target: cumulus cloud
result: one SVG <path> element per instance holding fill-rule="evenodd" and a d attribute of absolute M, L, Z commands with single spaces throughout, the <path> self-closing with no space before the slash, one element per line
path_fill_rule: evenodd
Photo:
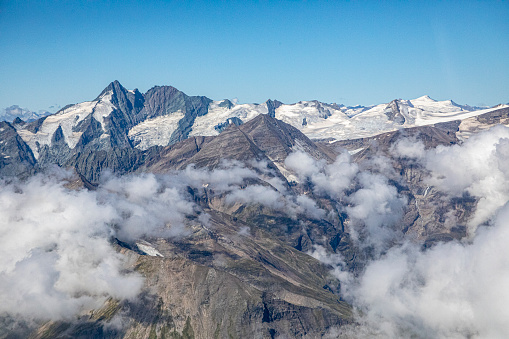
<path fill-rule="evenodd" d="M 56 170 L 50 175 L 39 174 L 23 182 L 2 180 L 0 191 L 0 297 L 0 314 L 9 314 L 29 318 L 58 320 L 72 317 L 89 309 L 100 307 L 108 297 L 127 299 L 135 298 L 142 288 L 143 280 L 139 274 L 128 270 L 127 258 L 114 249 L 112 238 L 131 243 L 144 239 L 183 236 L 188 234 L 189 215 L 196 222 L 207 225 L 209 217 L 194 201 L 189 189 L 206 190 L 225 195 L 227 203 L 260 204 L 283 210 L 295 216 L 300 213 L 321 219 L 325 214 L 311 198 L 289 194 L 285 185 L 266 164 L 260 163 L 253 169 L 239 163 L 225 162 L 218 168 L 211 170 L 195 168 L 191 166 L 184 170 L 166 175 L 145 174 L 124 176 L 104 175 L 96 191 L 67 189 L 65 185 L 71 174 L 62 170 Z M 258 183 L 246 186 L 246 180 Z M 248 236 L 245 230 L 240 231 Z"/>
<path fill-rule="evenodd" d="M 383 338 L 402 337 L 437 338 L 509 338 L 509 327 L 507 323 L 509 312 L 506 306 L 509 301 L 509 294 L 506 287 L 509 283 L 509 249 L 507 245 L 509 238 L 509 206 L 505 205 L 497 215 L 491 227 L 482 227 L 473 241 L 469 243 L 452 242 L 440 244 L 426 251 L 421 251 L 419 247 L 409 244 L 391 249 L 384 257 L 369 264 L 357 285 L 350 285 L 346 292 L 347 298 L 362 311 L 361 323 L 365 326 L 362 333 L 377 334 Z"/>
<path fill-rule="evenodd" d="M 295 172 L 301 181 L 309 180 L 314 186 L 315 192 L 326 194 L 334 198 L 340 198 L 345 190 L 351 186 L 354 178 L 359 171 L 358 165 L 352 162 L 350 156 L 347 152 L 340 154 L 332 164 L 328 164 L 323 160 L 316 160 L 306 153 L 301 151 L 296 151 L 289 155 L 285 161 L 285 165 L 291 170 Z"/>
<path fill-rule="evenodd" d="M 414 159 L 422 159 L 426 154 L 425 147 L 422 141 L 415 139 L 417 138 L 413 138 L 407 137 L 409 138 L 404 138 L 399 140 L 394 144 L 390 147 L 390 152 L 397 157 L 401 158 Z"/>
<path fill-rule="evenodd" d="M 226 196 L 226 203 L 231 204 L 238 202 L 243 203 L 257 204 L 261 204 L 267 206 L 271 206 L 276 209 L 280 209 L 284 207 L 285 204 L 282 195 L 277 191 L 261 185 L 250 185 L 243 189 L 236 189 Z"/>
<path fill-rule="evenodd" d="M 232 185 L 241 185 L 245 179 L 254 179 L 259 178 L 259 174 L 255 170 L 248 168 L 242 163 L 235 161 L 223 161 L 218 167 L 211 170 L 207 169 L 197 169 L 194 165 L 190 165 L 184 170 L 176 174 L 183 181 L 194 187 L 209 186 L 218 192 L 222 192 L 230 190 Z"/>
<path fill-rule="evenodd" d="M 316 160 L 304 152 L 298 151 L 289 155 L 285 162 L 286 166 L 297 174 L 300 180 L 311 182 L 315 194 L 324 195 L 337 201 L 339 209 L 347 212 L 350 220 L 349 231 L 353 238 L 361 247 L 372 246 L 377 252 L 381 252 L 390 241 L 398 236 L 393 227 L 402 217 L 404 207 L 407 203 L 407 199 L 399 194 L 396 188 L 389 183 L 388 176 L 394 176 L 394 170 L 388 159 L 382 156 L 374 157 L 361 166 L 353 162 L 347 151 L 337 157 L 334 162 L 329 164 L 322 160 Z"/>
<path fill-rule="evenodd" d="M 224 194 L 226 204 L 233 205 L 237 203 L 250 205 L 257 204 L 287 213 L 290 217 L 295 218 L 299 215 L 305 215 L 310 218 L 320 219 L 325 218 L 326 212 L 317 206 L 315 201 L 304 195 L 296 195 L 289 191 L 287 185 L 281 178 L 277 176 L 274 170 L 269 168 L 266 161 L 253 161 L 247 162 L 253 168 L 248 168 L 242 163 L 235 161 L 224 161 L 216 168 L 211 170 L 189 166 L 182 172 L 175 173 L 179 181 L 196 188 L 205 188 L 213 194 L 219 195 Z"/>
<path fill-rule="evenodd" d="M 99 201 L 112 207 L 116 210 L 120 217 L 112 221 L 116 224 L 116 236 L 123 241 L 133 241 L 143 236 L 154 237 L 170 237 L 186 234 L 185 219 L 187 215 L 192 215 L 198 212 L 197 206 L 193 203 L 188 195 L 185 184 L 172 176 L 156 176 L 152 174 L 145 174 L 137 176 L 109 177 L 103 181 L 97 194 Z"/>
<path fill-rule="evenodd" d="M 475 213 L 469 222 L 470 235 L 474 232 L 477 226 L 488 221 L 495 211 L 506 203 L 509 199 L 509 128 L 501 125 L 471 137 L 461 145 L 455 145 L 447 147 L 440 146 L 433 150 L 428 151 L 424 160 L 424 164 L 431 174 L 429 184 L 436 186 L 440 190 L 453 196 L 461 196 L 466 193 L 479 199 Z"/>
<path fill-rule="evenodd" d="M 23 182 L 1 182 L 0 197 L 0 314 L 8 313 L 28 318 L 53 320 L 72 317 L 88 309 L 100 307 L 109 296 L 118 299 L 134 299 L 142 288 L 143 280 L 139 274 L 129 271 L 128 259 L 116 251 L 113 245 L 113 238 L 132 243 L 139 239 L 155 237 L 168 238 L 187 235 L 186 217 L 199 215 L 197 221 L 204 224 L 208 222 L 207 214 L 202 213 L 187 190 L 187 184 L 176 175 L 158 176 L 147 174 L 118 177 L 106 175 L 96 191 L 72 190 L 64 186 L 71 173 L 60 170 L 48 175 L 39 174 Z"/>
<path fill-rule="evenodd" d="M 121 299 L 135 297 L 143 284 L 141 277 L 134 273 L 125 273 L 126 259 L 114 250 L 108 240 L 115 233 L 109 224 L 119 217 L 118 212 L 111 206 L 100 202 L 97 193 L 86 191 L 72 191 L 67 189 L 53 178 L 38 175 L 30 179 L 26 184 L 2 182 L 0 193 L 0 257 L 0 313 L 7 313 L 43 319 L 57 319 L 69 317 L 80 312 L 84 309 L 100 306 L 107 296 L 111 296 Z"/>
<path fill-rule="evenodd" d="M 388 246 L 390 246 L 392 241 L 399 236 L 393 227 L 402 218 L 403 210 L 407 203 L 406 197 L 400 195 L 395 187 L 389 184 L 388 180 L 384 175 L 367 172 L 363 172 L 356 176 L 361 188 L 351 194 L 347 199 L 352 205 L 346 207 L 346 211 L 354 224 L 360 224 L 366 227 L 360 230 L 365 232 L 367 237 L 361 244 L 373 246 L 379 252 Z M 358 229 L 351 228 L 352 237 L 357 238 Z"/>

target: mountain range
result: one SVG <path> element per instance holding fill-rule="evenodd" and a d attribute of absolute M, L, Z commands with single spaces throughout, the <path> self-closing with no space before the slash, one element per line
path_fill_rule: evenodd
<path fill-rule="evenodd" d="M 33 112 L 25 108 L 22 108 L 17 105 L 13 105 L 0 111 L 0 121 L 4 121 L 13 122 L 17 118 L 28 122 L 33 121 L 47 115 L 51 114 L 51 112 L 44 110 L 37 112 Z"/>
<path fill-rule="evenodd" d="M 15 280 L 29 259 L 56 269 L 55 278 L 45 288 L 25 290 L 25 279 L 15 289 L 15 308 L 0 308 L 0 337 L 221 338 L 321 338 L 383 336 L 446 337 L 451 334 L 485 330 L 475 320 L 451 322 L 451 326 L 438 326 L 417 312 L 391 317 L 387 308 L 370 319 L 377 303 L 365 304 L 370 294 L 359 289 L 373 268 L 401 247 L 416 257 L 438 252 L 445 244 L 472 243 L 477 227 L 486 226 L 505 201 L 505 188 L 501 184 L 490 190 L 500 202 L 483 191 L 494 172 L 482 177 L 484 163 L 497 164 L 503 179 L 506 126 L 509 122 L 509 106 L 501 105 L 492 108 L 463 106 L 450 101 L 435 101 L 427 96 L 368 107 L 352 107 L 309 100 L 287 105 L 273 99 L 261 104 L 238 104 L 228 100 L 214 101 L 204 96 L 189 96 L 171 86 L 155 86 L 145 93 L 125 89 L 118 81 L 111 82 L 94 100 L 64 107 L 58 112 L 30 122 L 19 120 L 0 122 L 0 174 L 5 185 L 5 201 L 20 201 L 16 208 L 6 203 L 3 213 L 36 209 L 36 217 L 30 217 L 31 233 L 47 226 L 56 237 L 46 243 L 21 241 L 18 249 L 4 242 L 4 267 L 0 269 L 0 282 Z M 80 305 L 64 316 L 33 315 L 20 306 L 56 295 L 58 300 Z M 56 220 L 81 220 L 90 220 L 77 230 L 55 230 Z M 5 234 L 25 226 L 21 212 L 16 212 L 5 225 Z M 91 279 L 88 284 L 60 280 L 70 272 Z M 97 221 L 102 227 L 81 239 L 81 232 Z M 476 161 L 483 152 L 500 158 Z M 493 152 L 477 151 L 477 146 L 489 144 Z M 116 279 L 125 279 L 114 289 L 105 288 Z M 409 281 L 414 287 L 427 281 L 424 272 L 419 281 Z M 84 207 L 68 212 L 73 200 Z M 375 276 L 375 287 L 390 273 Z M 119 256 L 124 266 L 106 261 Z M 128 285 L 137 293 L 117 292 Z M 70 240 L 79 239 L 79 246 L 67 247 Z M 0 300 L 9 300 L 9 294 L 0 291 Z M 99 275 L 96 268 L 113 265 Z M 89 296 L 95 303 L 82 302 L 82 296 Z M 100 238 L 107 243 L 91 246 Z M 51 202 L 61 196 L 63 200 L 50 206 Z M 474 185 L 467 180 L 482 180 Z"/>
<path fill-rule="evenodd" d="M 286 105 L 276 100 L 269 100 L 262 104 L 235 104 L 228 100 L 216 101 L 200 96 L 189 96 L 171 86 L 157 86 L 142 94 L 137 90 L 127 90 L 118 81 L 114 81 L 104 89 L 95 100 L 65 107 L 56 113 L 27 123 L 19 119 L 3 128 L 15 132 L 17 138 L 23 140 L 16 144 L 21 149 L 9 151 L 17 154 L 15 164 L 22 160 L 23 165 L 16 171 L 21 173 L 36 164 L 41 165 L 52 163 L 65 166 L 79 166 L 78 171 L 91 180 L 97 179 L 95 161 L 107 161 L 115 168 L 122 171 L 123 157 L 140 157 L 156 146 L 169 146 L 191 137 L 203 137 L 216 136 L 230 124 L 241 125 L 264 113 L 298 129 L 309 138 L 331 142 L 372 136 L 382 133 L 408 128 L 464 119 L 498 111 L 508 106 L 501 105 L 491 108 L 483 108 L 458 105 L 451 101 L 436 101 L 426 96 L 413 100 L 394 100 L 390 103 L 367 107 L 347 107 L 335 104 L 327 104 L 316 101 L 302 101 L 295 104 Z M 4 152 L 4 161 L 8 163 L 13 155 Z M 102 151 L 91 158 L 88 153 Z M 123 149 L 121 156 L 109 154 L 116 153 Z M 462 125 L 460 133 L 467 133 Z"/>

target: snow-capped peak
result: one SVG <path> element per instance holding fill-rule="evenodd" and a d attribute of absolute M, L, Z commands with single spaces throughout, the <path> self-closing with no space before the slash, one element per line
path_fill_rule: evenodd
<path fill-rule="evenodd" d="M 423 95 L 425 96 L 422 96 L 411 101 L 415 101 L 430 102 L 437 102 L 437 101 L 433 99 L 429 96 L 427 95 Z"/>

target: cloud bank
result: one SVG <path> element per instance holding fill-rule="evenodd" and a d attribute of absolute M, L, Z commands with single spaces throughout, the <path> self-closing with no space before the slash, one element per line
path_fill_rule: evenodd
<path fill-rule="evenodd" d="M 120 217 L 117 211 L 110 205 L 100 202 L 97 193 L 86 191 L 70 191 L 54 178 L 37 175 L 24 184 L 3 182 L 0 192 L 0 284 L 0 314 L 5 312 L 19 316 L 53 320 L 71 317 L 83 310 L 100 306 L 108 295 L 121 299 L 135 297 L 143 284 L 141 277 L 133 273 L 122 273 L 126 265 L 125 258 L 115 251 L 108 240 L 116 233 L 110 225 Z"/>
<path fill-rule="evenodd" d="M 165 175 L 144 174 L 119 177 L 105 173 L 97 190 L 93 191 L 68 189 L 65 184 L 72 177 L 71 173 L 58 169 L 49 175 L 38 174 L 24 182 L 2 180 L 0 184 L 0 287 L 0 315 L 8 314 L 29 319 L 55 320 L 71 318 L 88 310 L 100 307 L 108 297 L 123 299 L 134 299 L 142 289 L 143 280 L 140 275 L 129 270 L 128 259 L 115 250 L 113 238 L 132 243 L 140 239 L 180 237 L 188 235 L 189 216 L 196 223 L 208 224 L 208 216 L 194 201 L 189 189 L 206 190 L 215 194 L 223 194 L 227 203 L 261 204 L 286 211 L 294 215 L 303 214 L 318 218 L 324 217 L 325 213 L 309 197 L 289 195 L 282 180 L 274 176 L 265 164 L 258 164 L 258 170 L 250 169 L 239 163 L 226 162 L 215 170 L 197 169 L 191 166 L 185 170 Z M 246 185 L 245 180 L 257 179 L 265 184 Z"/>
<path fill-rule="evenodd" d="M 0 288 L 0 314 L 9 314 L 31 319 L 53 320 L 69 318 L 88 310 L 100 307 L 109 296 L 118 299 L 134 299 L 141 290 L 144 281 L 140 275 L 130 270 L 127 258 L 116 251 L 112 239 L 117 238 L 122 241 L 131 243 L 140 238 L 162 237 L 167 238 L 186 235 L 186 216 L 198 214 L 199 210 L 187 192 L 185 183 L 179 182 L 175 176 L 157 176 L 150 174 L 120 177 L 106 176 L 96 191 L 72 190 L 64 186 L 71 173 L 60 170 L 50 175 L 37 175 L 24 182 L 14 182 L 2 181 L 0 191 Z M 198 218 L 205 223 L 207 218 Z"/>

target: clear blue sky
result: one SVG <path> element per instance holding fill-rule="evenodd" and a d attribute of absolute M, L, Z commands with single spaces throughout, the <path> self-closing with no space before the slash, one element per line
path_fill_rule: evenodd
<path fill-rule="evenodd" d="M 44 109 L 55 103 L 63 105 L 94 99 L 108 83 L 116 79 L 129 89 L 137 88 L 143 92 L 155 85 L 172 85 L 190 95 L 204 95 L 216 100 L 237 97 L 240 102 L 262 102 L 270 98 L 288 103 L 312 99 L 349 105 L 382 103 L 397 98 L 411 99 L 426 94 L 438 100 L 452 99 L 459 103 L 492 105 L 509 102 L 509 1 L 410 1 L 406 2 L 358 1 L 141 1 L 0 1 L 0 109 L 15 104 L 34 110 Z"/>

